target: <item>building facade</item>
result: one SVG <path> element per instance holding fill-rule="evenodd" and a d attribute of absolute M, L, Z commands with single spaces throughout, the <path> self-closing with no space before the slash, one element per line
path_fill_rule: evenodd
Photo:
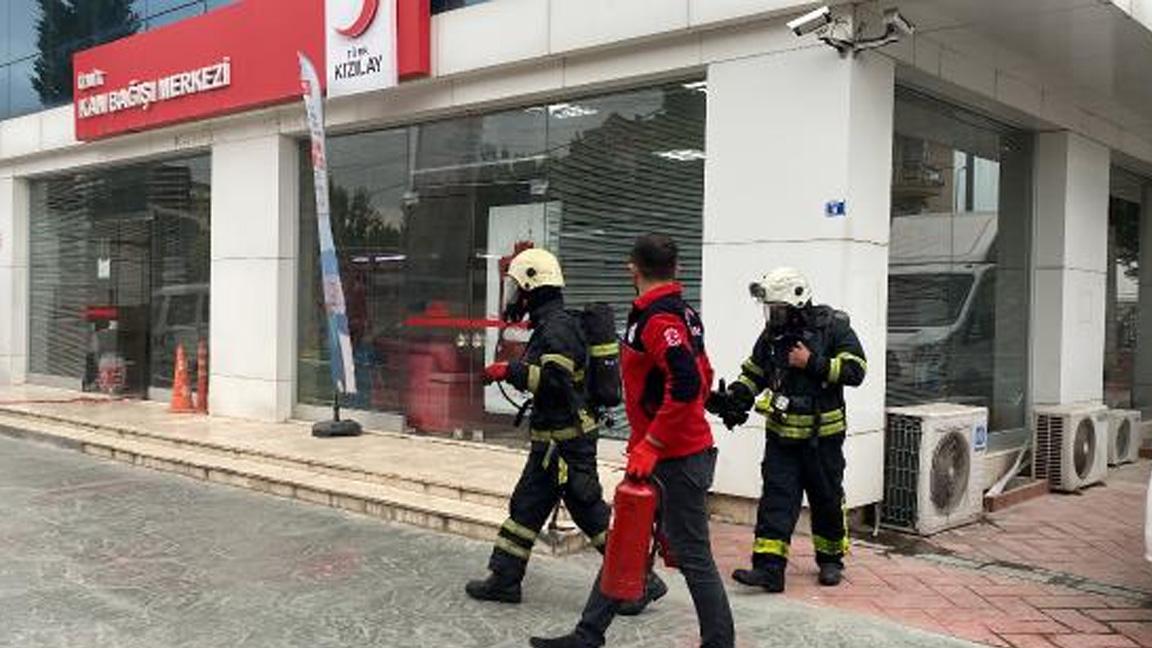
<path fill-rule="evenodd" d="M 885 407 L 943 400 L 988 407 L 991 451 L 1019 447 L 1035 405 L 1092 402 L 1147 410 L 1152 400 L 1152 360 L 1139 352 L 1146 292 L 1152 289 L 1152 231 L 1146 225 L 1152 162 L 1152 3 L 1140 0 L 1095 1 L 906 0 L 895 4 L 918 31 L 884 48 L 849 57 L 784 23 L 818 5 L 790 0 L 490 0 L 432 4 L 430 73 L 390 89 L 328 100 L 330 199 L 353 347 L 357 392 L 346 404 L 374 425 L 437 434 L 483 430 L 490 439 L 515 435 L 508 395 L 478 382 L 483 364 L 515 352 L 522 339 L 491 327 L 500 299 L 499 261 L 524 241 L 555 249 L 565 264 L 571 302 L 609 301 L 623 318 L 632 295 L 624 260 L 634 235 L 653 229 L 671 233 L 683 249 L 682 280 L 706 320 L 710 354 L 720 374 L 734 376 L 764 323 L 745 287 L 772 267 L 791 264 L 809 274 L 818 300 L 848 311 L 870 359 L 868 381 L 849 395 L 848 496 L 853 507 L 881 499 Z M 212 413 L 272 421 L 323 416 L 332 394 L 304 108 L 295 97 L 90 136 L 72 92 L 49 78 L 61 64 L 79 88 L 94 80 L 60 57 L 107 40 L 148 57 L 149 37 L 173 43 L 235 2 L 183 2 L 179 21 L 157 0 L 124 3 L 127 13 L 85 36 L 50 47 L 43 13 L 59 2 L 11 2 L 0 66 L 0 249 L 0 384 L 38 383 L 163 399 L 171 386 L 175 347 L 209 349 Z M 755 497 L 763 437 L 754 420 L 738 431 L 715 430 L 721 450 L 717 492 Z M 832 3 L 834 13 L 863 33 L 879 30 L 885 5 Z M 246 12 L 250 32 L 268 31 L 260 12 Z M 234 63 L 232 86 L 259 83 Z"/>

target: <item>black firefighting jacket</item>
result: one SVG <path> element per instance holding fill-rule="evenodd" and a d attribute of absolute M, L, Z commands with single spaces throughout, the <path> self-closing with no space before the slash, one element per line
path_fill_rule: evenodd
<path fill-rule="evenodd" d="M 586 410 L 583 395 L 584 374 L 587 357 L 587 344 L 577 315 L 565 309 L 563 299 L 558 296 L 536 306 L 530 313 L 533 331 L 523 355 L 509 364 L 507 381 L 515 387 L 533 395 L 532 411 L 529 420 L 532 440 L 536 442 L 561 441 L 572 439 L 595 429 L 596 424 Z"/>
<path fill-rule="evenodd" d="M 745 411 L 754 406 L 765 416 L 767 429 L 784 439 L 805 439 L 813 435 L 828 436 L 844 433 L 847 428 L 843 388 L 859 386 L 865 377 L 867 365 L 863 348 L 851 326 L 848 315 L 826 306 L 814 306 L 803 309 L 800 321 L 775 335 L 765 330 L 758 339 L 751 355 L 742 365 L 740 377 L 728 388 L 732 405 Z M 797 342 L 801 342 L 812 352 L 807 367 L 802 369 L 789 367 L 788 356 Z"/>

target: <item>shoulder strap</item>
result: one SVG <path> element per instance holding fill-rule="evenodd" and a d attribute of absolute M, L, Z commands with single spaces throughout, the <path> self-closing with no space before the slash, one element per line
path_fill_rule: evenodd
<path fill-rule="evenodd" d="M 699 355 L 705 352 L 704 331 L 702 321 L 698 313 L 685 302 L 679 299 L 660 299 L 641 312 L 634 322 L 629 324 L 627 343 L 633 348 L 639 351 L 643 351 L 642 333 L 648 322 L 652 317 L 658 314 L 671 314 L 683 323 L 689 334 L 694 355 Z"/>

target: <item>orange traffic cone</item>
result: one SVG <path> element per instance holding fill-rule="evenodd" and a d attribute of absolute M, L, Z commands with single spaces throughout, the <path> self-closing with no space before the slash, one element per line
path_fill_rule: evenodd
<path fill-rule="evenodd" d="M 196 405 L 197 412 L 204 413 L 208 413 L 208 353 L 205 341 L 201 339 L 198 344 L 197 365 L 197 382 Z"/>
<path fill-rule="evenodd" d="M 185 351 L 182 344 L 177 347 L 172 395 L 170 411 L 177 413 L 184 413 L 194 411 L 188 384 L 187 367 Z"/>

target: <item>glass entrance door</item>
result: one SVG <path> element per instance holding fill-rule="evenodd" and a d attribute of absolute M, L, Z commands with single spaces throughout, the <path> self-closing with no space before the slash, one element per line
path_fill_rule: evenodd
<path fill-rule="evenodd" d="M 476 316 L 471 275 L 473 248 L 473 206 L 470 194 L 456 186 L 428 186 L 414 194 L 409 206 L 405 245 L 406 269 L 402 292 L 408 315 L 404 323 L 407 380 L 404 409 L 408 426 L 423 432 L 463 432 L 474 428 L 479 412 L 477 408 L 478 370 L 477 346 L 482 347 L 483 325 Z"/>
<path fill-rule="evenodd" d="M 32 183 L 30 302 L 30 373 L 33 380 L 86 391 L 133 397 L 147 397 L 151 388 L 170 389 L 176 348 L 183 344 L 187 356 L 190 384 L 195 384 L 197 346 L 208 337 L 209 207 L 209 161 L 207 156 L 41 179 Z"/>

